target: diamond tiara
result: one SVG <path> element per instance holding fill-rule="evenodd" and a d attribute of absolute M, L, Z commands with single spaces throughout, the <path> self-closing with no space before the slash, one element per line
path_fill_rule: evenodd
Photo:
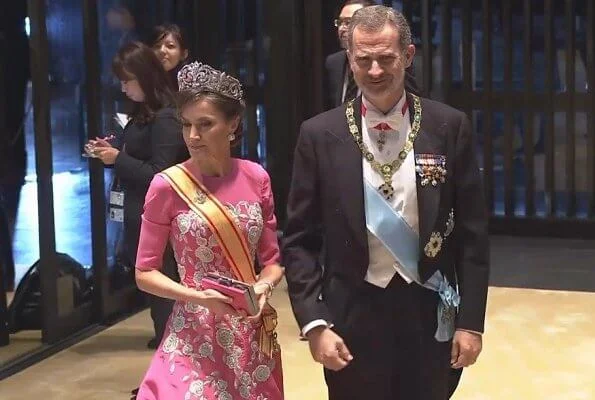
<path fill-rule="evenodd" d="M 237 79 L 223 72 L 217 70 L 208 65 L 197 62 L 193 62 L 184 66 L 178 73 L 177 77 L 180 91 L 187 90 L 210 91 L 239 101 L 242 100 L 243 92 L 241 84 Z"/>

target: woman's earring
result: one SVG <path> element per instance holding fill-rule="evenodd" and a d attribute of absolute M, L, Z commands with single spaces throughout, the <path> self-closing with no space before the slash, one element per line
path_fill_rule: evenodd
<path fill-rule="evenodd" d="M 228 135 L 228 139 L 230 142 L 234 141 L 236 137 L 235 134 L 232 133 Z"/>

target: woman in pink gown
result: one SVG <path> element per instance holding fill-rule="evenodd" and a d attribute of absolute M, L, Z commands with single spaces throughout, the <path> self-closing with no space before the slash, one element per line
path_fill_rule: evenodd
<path fill-rule="evenodd" d="M 231 307 L 229 298 L 214 290 L 202 290 L 201 279 L 209 272 L 237 279 L 222 251 L 220 243 L 202 217 L 190 209 L 162 175 L 156 175 L 146 197 L 136 267 L 136 280 L 141 290 L 176 301 L 162 341 L 139 388 L 137 400 L 220 400 L 233 399 L 276 400 L 283 399 L 283 389 L 280 351 L 277 346 L 271 355 L 262 352 L 259 346 L 259 335 L 262 322 L 261 317 L 247 318 Z M 269 176 L 261 166 L 249 161 L 232 158 L 230 146 L 237 142 L 241 133 L 241 119 L 244 108 L 241 87 L 236 79 L 199 63 L 193 63 L 184 67 L 179 75 L 180 92 L 179 107 L 185 141 L 192 157 L 182 165 L 227 209 L 245 237 L 251 256 L 257 257 L 262 268 L 254 285 L 261 307 L 283 275 L 283 269 L 280 265 L 273 200 Z M 173 245 L 181 280 L 180 285 L 159 272 L 162 255 L 168 241 Z"/>

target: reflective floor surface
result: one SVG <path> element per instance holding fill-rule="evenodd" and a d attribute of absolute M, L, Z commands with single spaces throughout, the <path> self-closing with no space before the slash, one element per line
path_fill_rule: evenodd
<path fill-rule="evenodd" d="M 595 307 L 595 293 L 493 287 L 490 290 L 486 333 L 484 339 L 484 351 L 477 364 L 465 371 L 454 400 L 503 400 L 507 399 L 540 400 L 595 400 L 595 381 L 592 374 L 595 369 L 595 315 L 592 311 Z M 42 398 L 46 400 L 90 400 L 127 399 L 129 390 L 137 386 L 149 363 L 152 353 L 144 347 L 151 334 L 150 314 L 146 310 L 0 383 L 3 400 L 14 400 Z M 279 338 L 282 345 L 286 400 L 322 400 L 327 398 L 320 368 L 310 358 L 307 344 L 298 340 L 296 327 L 284 289 L 280 288 L 272 301 L 280 313 Z"/>

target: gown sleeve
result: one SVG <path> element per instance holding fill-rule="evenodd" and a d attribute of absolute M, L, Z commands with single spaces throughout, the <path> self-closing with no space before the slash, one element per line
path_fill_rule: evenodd
<path fill-rule="evenodd" d="M 141 229 L 137 254 L 136 268 L 145 271 L 156 269 L 161 269 L 163 262 L 163 255 L 169 239 L 172 219 L 174 214 L 173 209 L 175 193 L 167 181 L 157 174 L 152 180 L 145 199 L 144 207 L 144 211 L 142 215 Z"/>
<path fill-rule="evenodd" d="M 259 243 L 258 252 L 259 263 L 264 267 L 268 265 L 280 262 L 280 254 L 277 233 L 277 222 L 275 212 L 274 200 L 271 185 L 270 178 L 267 172 L 263 168 L 262 173 L 261 204 L 263 223 L 263 229 Z"/>

